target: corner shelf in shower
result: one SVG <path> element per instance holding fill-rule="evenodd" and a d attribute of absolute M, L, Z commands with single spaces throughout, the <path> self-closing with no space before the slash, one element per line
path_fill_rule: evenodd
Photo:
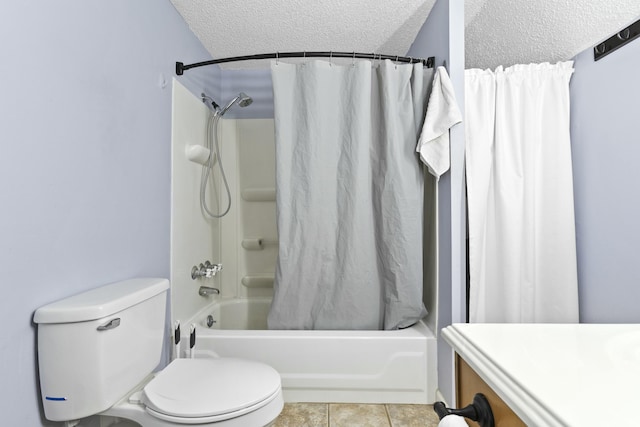
<path fill-rule="evenodd" d="M 267 246 L 278 246 L 278 239 L 260 238 L 244 238 L 241 242 L 241 246 L 246 250 L 250 251 L 263 250 Z"/>
<path fill-rule="evenodd" d="M 269 275 L 270 274 L 264 274 L 262 275 L 248 275 L 243 277 L 241 281 L 244 286 L 248 288 L 273 288 L 274 278 L 273 274 Z"/>
<path fill-rule="evenodd" d="M 276 188 L 247 188 L 241 191 L 241 196 L 243 200 L 250 202 L 276 202 Z"/>

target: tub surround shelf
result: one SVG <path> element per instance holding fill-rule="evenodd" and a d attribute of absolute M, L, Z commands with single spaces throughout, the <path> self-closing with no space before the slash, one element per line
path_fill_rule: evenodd
<path fill-rule="evenodd" d="M 627 425 L 631 419 L 629 414 L 614 408 L 633 408 L 637 403 L 637 386 L 640 382 L 640 325 L 548 324 L 456 324 L 443 329 L 443 336 L 456 352 L 501 399 L 529 426 L 582 426 Z"/>
<path fill-rule="evenodd" d="M 247 188 L 241 191 L 241 195 L 242 199 L 249 202 L 276 202 L 276 192 L 275 188 Z"/>
<path fill-rule="evenodd" d="M 278 246 L 278 239 L 256 238 L 244 238 L 241 242 L 241 246 L 246 250 L 263 250 L 265 246 Z"/>
<path fill-rule="evenodd" d="M 266 274 L 264 275 L 248 275 L 243 277 L 241 281 L 244 286 L 248 288 L 272 288 L 274 283 L 274 278 L 273 274 L 270 275 Z"/>

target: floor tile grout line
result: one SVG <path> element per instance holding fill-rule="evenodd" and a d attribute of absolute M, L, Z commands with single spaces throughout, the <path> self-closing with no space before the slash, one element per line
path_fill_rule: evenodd
<path fill-rule="evenodd" d="M 394 427 L 391 418 L 389 411 L 388 405 L 386 404 L 384 404 L 384 407 L 388 422 L 388 423 L 390 427 Z"/>
<path fill-rule="evenodd" d="M 315 419 L 321 421 L 317 417 L 319 414 L 323 420 L 319 424 L 313 423 L 319 427 L 337 427 L 342 424 L 342 420 L 332 420 L 337 422 L 332 422 L 331 416 L 337 407 L 348 406 L 372 406 L 383 407 L 384 415 L 378 409 L 374 411 L 379 414 L 377 419 L 382 427 L 383 421 L 386 417 L 387 423 L 383 425 L 386 427 L 398 427 L 405 424 L 407 415 L 411 420 L 411 426 L 418 420 L 420 425 L 435 427 L 438 425 L 438 419 L 432 420 L 430 414 L 434 414 L 432 405 L 423 404 L 415 405 L 416 408 L 431 409 L 431 412 L 425 413 L 422 409 L 415 414 L 413 409 L 414 405 L 409 404 L 403 405 L 383 403 L 379 404 L 346 403 L 312 402 L 296 402 L 294 403 L 285 403 L 293 409 L 300 405 L 314 405 L 321 404 L 315 411 L 320 410 L 320 413 L 316 412 Z M 282 418 L 283 423 L 277 425 L 281 426 L 288 425 L 292 421 L 288 415 Z M 307 414 L 305 419 L 309 421 L 314 417 Z M 404 414 L 398 419 L 398 411 Z M 429 421 L 426 425 L 422 422 L 427 420 Z M 342 412 L 338 408 L 338 415 Z M 351 426 L 356 427 L 357 423 Z M 407 411 L 412 414 L 409 415 Z"/>

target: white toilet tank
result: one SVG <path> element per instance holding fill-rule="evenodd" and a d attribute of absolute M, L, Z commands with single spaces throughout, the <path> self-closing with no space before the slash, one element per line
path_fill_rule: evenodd
<path fill-rule="evenodd" d="M 166 293 L 170 283 L 166 279 L 143 278 L 123 281 L 107 285 L 55 302 L 40 308 L 34 313 L 34 322 L 38 324 L 38 357 L 41 392 L 46 418 L 53 421 L 75 420 L 102 412 L 110 407 L 154 370 L 160 362 L 165 329 Z"/>

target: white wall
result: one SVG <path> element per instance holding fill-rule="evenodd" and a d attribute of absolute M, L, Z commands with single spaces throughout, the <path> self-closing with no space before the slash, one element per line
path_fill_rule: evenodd
<path fill-rule="evenodd" d="M 580 307 L 580 321 L 588 323 L 640 323 L 640 311 L 636 303 L 640 300 L 640 271 L 638 267 L 640 234 L 640 200 L 638 166 L 640 155 L 640 125 L 638 103 L 640 96 L 640 81 L 638 77 L 640 66 L 640 40 L 635 40 L 595 63 L 591 47 L 575 58 L 575 71 L 571 83 L 571 126 Z"/>
<path fill-rule="evenodd" d="M 169 276 L 169 239 L 171 79 L 176 61 L 194 62 L 211 58 L 168 1 L 148 0 L 131 1 L 121 0 L 103 1 L 68 0 L 55 2 L 7 0 L 0 3 L 0 34 L 3 65 L 0 70 L 3 89 L 0 104 L 0 282 L 3 294 L 0 300 L 0 321 L 3 331 L 0 341 L 0 409 L 3 426 L 44 426 L 36 374 L 36 330 L 31 318 L 36 307 L 109 282 L 136 276 Z M 201 77 L 209 75 L 217 86 L 216 70 L 209 69 L 205 74 L 194 70 L 180 79 L 197 92 L 209 85 Z"/>

